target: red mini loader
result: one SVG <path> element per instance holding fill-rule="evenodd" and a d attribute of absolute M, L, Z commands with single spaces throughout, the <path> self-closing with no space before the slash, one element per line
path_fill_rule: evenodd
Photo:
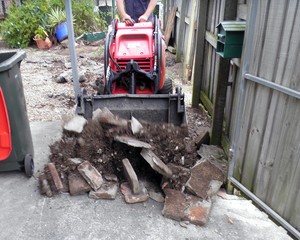
<path fill-rule="evenodd" d="M 133 116 L 138 119 L 154 122 L 164 122 L 179 125 L 186 122 L 185 113 L 184 94 L 181 93 L 181 88 L 178 87 L 175 94 L 172 93 L 172 84 L 171 80 L 165 80 L 165 44 L 160 30 L 158 18 L 156 16 L 153 22 L 134 23 L 134 26 L 129 26 L 124 23 L 114 20 L 108 32 L 105 43 L 104 66 L 105 71 L 104 82 L 105 86 L 103 94 L 94 96 L 88 96 L 83 88 L 81 91 L 78 101 L 77 112 L 88 118 L 92 118 L 92 112 L 98 108 L 102 109 L 106 107 L 115 114 L 126 119 L 130 119 Z"/>

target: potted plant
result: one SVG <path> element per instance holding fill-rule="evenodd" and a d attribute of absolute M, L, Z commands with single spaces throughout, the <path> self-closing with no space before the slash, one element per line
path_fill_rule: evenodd
<path fill-rule="evenodd" d="M 54 29 L 55 34 L 59 42 L 67 38 L 68 36 L 68 32 L 66 19 L 66 15 L 65 11 L 59 8 L 54 8 L 56 9 L 51 9 L 51 11 L 48 15 L 48 27 Z M 74 18 L 73 16 L 73 20 L 74 22 Z"/>
<path fill-rule="evenodd" d="M 36 42 L 39 49 L 47 49 L 51 48 L 52 44 L 52 43 L 48 37 L 48 35 L 44 28 L 45 27 L 39 26 L 39 28 L 35 31 L 35 35 L 33 39 Z"/>

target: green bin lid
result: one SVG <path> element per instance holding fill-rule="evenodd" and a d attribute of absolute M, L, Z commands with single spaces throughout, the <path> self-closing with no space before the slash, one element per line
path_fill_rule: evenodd
<path fill-rule="evenodd" d="M 217 27 L 221 26 L 223 27 L 225 31 L 245 31 L 246 27 L 246 21 L 223 21 L 217 25 Z"/>

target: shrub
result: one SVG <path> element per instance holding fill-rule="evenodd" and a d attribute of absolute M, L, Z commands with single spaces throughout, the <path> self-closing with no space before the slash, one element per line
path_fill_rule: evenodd
<path fill-rule="evenodd" d="M 26 0 L 20 5 L 13 4 L 10 8 L 8 16 L 0 25 L 2 37 L 7 47 L 16 48 L 26 48 L 34 40 L 32 40 L 36 33 L 44 30 L 49 34 L 53 33 L 51 28 L 48 24 L 48 20 L 51 9 L 59 8 L 65 10 L 64 0 L 52 0 L 48 1 L 42 0 Z M 76 24 L 74 24 L 74 33 L 78 36 L 85 32 L 90 32 L 102 30 L 105 28 L 104 20 L 100 19 L 99 14 L 94 11 L 94 0 L 72 0 L 72 12 L 76 19 Z"/>
<path fill-rule="evenodd" d="M 27 0 L 20 6 L 13 4 L 10 8 L 7 18 L 1 23 L 1 33 L 4 41 L 7 47 L 16 48 L 26 48 L 32 40 L 35 34 L 35 32 L 39 27 L 43 25 L 43 19 L 48 11 L 48 5 L 46 1 L 42 0 Z"/>
<path fill-rule="evenodd" d="M 76 24 L 74 24 L 74 31 L 77 36 L 81 35 L 83 33 L 88 32 L 92 32 L 102 30 L 104 30 L 105 26 L 105 21 L 99 17 L 99 16 L 98 12 L 94 12 L 94 1 L 92 0 L 83 0 L 85 1 L 72 0 L 72 13 L 73 15 L 76 19 Z M 57 8 L 65 9 L 64 0 L 51 0 L 50 3 L 51 8 Z"/>

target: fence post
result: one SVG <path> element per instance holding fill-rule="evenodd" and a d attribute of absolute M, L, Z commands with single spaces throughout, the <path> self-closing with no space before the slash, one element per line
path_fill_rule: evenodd
<path fill-rule="evenodd" d="M 214 102 L 213 117 L 211 133 L 211 144 L 221 146 L 222 136 L 223 130 L 224 110 L 226 103 L 226 97 L 228 84 L 228 80 L 230 65 L 230 59 L 226 59 L 219 56 L 216 56 L 220 58 L 219 65 L 219 69 L 217 82 L 216 95 Z M 224 16 L 224 20 L 236 20 L 237 4 L 237 0 L 225 0 Z"/>
<path fill-rule="evenodd" d="M 196 38 L 195 60 L 193 65 L 192 84 L 193 82 L 192 103 L 192 107 L 197 107 L 199 106 L 200 98 L 200 93 L 201 83 L 203 75 L 204 52 L 205 44 L 205 38 L 206 24 L 207 16 L 208 0 L 202 0 L 199 2 L 198 9 L 198 20 Z"/>
<path fill-rule="evenodd" d="M 217 81 L 216 97 L 214 102 L 213 117 L 211 133 L 211 144 L 221 146 L 221 144 L 223 128 L 224 110 L 226 102 L 226 96 L 228 83 L 228 79 L 230 64 L 230 59 L 226 59 L 221 57 L 218 55 L 217 56 L 219 59 L 219 69 Z"/>

